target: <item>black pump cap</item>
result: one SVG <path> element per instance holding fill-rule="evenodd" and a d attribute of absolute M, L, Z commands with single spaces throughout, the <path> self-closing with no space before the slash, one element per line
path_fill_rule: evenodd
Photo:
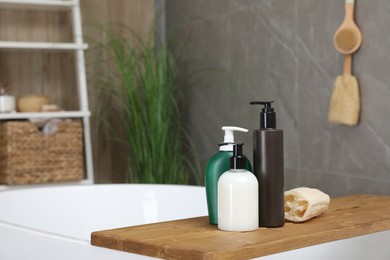
<path fill-rule="evenodd" d="M 243 154 L 243 143 L 239 143 L 241 144 L 234 144 L 233 147 L 233 155 L 230 160 L 230 168 L 233 169 L 245 169 L 246 167 L 246 158 Z"/>
<path fill-rule="evenodd" d="M 260 128 L 276 128 L 276 113 L 275 113 L 273 108 L 272 107 L 272 103 L 275 101 L 253 101 L 249 103 L 252 105 L 262 105 L 264 106 L 260 114 Z"/>

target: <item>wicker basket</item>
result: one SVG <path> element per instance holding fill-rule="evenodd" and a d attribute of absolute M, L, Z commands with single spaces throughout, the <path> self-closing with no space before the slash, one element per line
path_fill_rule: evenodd
<path fill-rule="evenodd" d="M 5 184 L 31 184 L 73 181 L 81 180 L 84 176 L 84 162 L 83 143 L 82 124 L 80 120 L 75 120 L 71 121 L 62 121 L 58 123 L 58 129 L 56 133 L 50 136 L 43 135 L 37 128 L 35 124 L 25 121 L 8 121 L 0 123 L 0 183 Z"/>

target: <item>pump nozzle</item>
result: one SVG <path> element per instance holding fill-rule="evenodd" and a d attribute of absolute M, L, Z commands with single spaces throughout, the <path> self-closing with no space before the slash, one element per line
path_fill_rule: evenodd
<path fill-rule="evenodd" d="M 249 130 L 244 128 L 232 126 L 224 126 L 223 125 L 222 130 L 225 131 L 224 139 L 223 143 L 226 143 L 226 145 L 221 145 L 220 147 L 220 151 L 233 151 L 234 137 L 234 131 L 247 132 Z"/>
<path fill-rule="evenodd" d="M 275 101 L 251 101 L 250 104 L 253 105 L 264 105 L 264 108 L 262 109 L 271 109 L 273 110 L 271 106 L 271 104 Z"/>
<path fill-rule="evenodd" d="M 260 128 L 276 128 L 276 115 L 273 108 L 272 107 L 272 103 L 275 101 L 253 101 L 249 103 L 252 105 L 262 105 L 264 106 L 260 114 Z"/>

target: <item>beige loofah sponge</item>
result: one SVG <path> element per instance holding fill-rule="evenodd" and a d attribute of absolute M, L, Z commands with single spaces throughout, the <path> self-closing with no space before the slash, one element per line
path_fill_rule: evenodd
<path fill-rule="evenodd" d="M 345 74 L 336 78 L 334 89 L 331 98 L 329 108 L 328 116 L 328 120 L 333 123 L 340 124 L 351 125 L 349 126 L 357 125 L 359 121 L 360 109 L 360 95 L 358 82 L 356 77 L 348 74 Z"/>
<path fill-rule="evenodd" d="M 310 188 L 304 187 L 300 187 L 285 192 L 284 195 L 285 215 L 285 219 L 294 222 L 303 222 L 320 215 L 325 212 L 328 208 L 330 202 L 330 198 L 328 195 L 317 189 Z"/>

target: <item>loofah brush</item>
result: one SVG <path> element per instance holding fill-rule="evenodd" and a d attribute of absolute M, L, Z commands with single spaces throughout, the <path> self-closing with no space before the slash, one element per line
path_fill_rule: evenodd
<path fill-rule="evenodd" d="M 336 124 L 357 125 L 359 121 L 360 109 L 360 93 L 357 78 L 351 75 L 351 64 L 352 56 L 348 53 L 345 57 L 344 70 L 344 74 L 337 77 L 335 83 L 333 92 L 331 98 L 329 107 L 328 118 L 329 121 Z"/>
<path fill-rule="evenodd" d="M 344 71 L 343 75 L 337 77 L 335 83 L 329 106 L 328 120 L 333 123 L 351 125 L 357 125 L 359 121 L 360 107 L 360 99 L 359 86 L 356 77 L 352 76 L 352 53 L 356 52 L 361 45 L 362 41 L 362 35 L 360 30 L 354 21 L 354 0 L 346 0 L 345 11 L 346 9 L 345 19 L 334 35 L 334 45 L 338 51 L 345 55 L 344 66 Z"/>

